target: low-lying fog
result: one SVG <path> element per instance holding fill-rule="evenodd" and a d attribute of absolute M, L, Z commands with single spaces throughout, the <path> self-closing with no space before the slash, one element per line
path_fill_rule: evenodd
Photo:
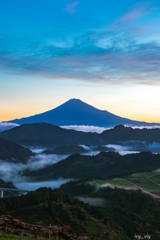
<path fill-rule="evenodd" d="M 61 128 L 70 129 L 77 130 L 75 131 L 91 132 L 101 133 L 106 130 L 113 129 L 114 127 L 115 126 L 111 127 L 100 127 L 96 126 L 80 125 L 69 125 L 65 126 L 60 126 Z M 160 126 L 159 125 L 147 126 L 134 126 L 127 124 L 123 125 L 126 127 L 132 127 L 134 129 L 144 129 L 142 128 L 151 129 L 160 128 Z"/>
<path fill-rule="evenodd" d="M 111 150 L 117 152 L 121 155 L 124 155 L 129 154 L 138 153 L 142 151 L 149 151 L 156 154 L 156 153 L 160 153 L 160 143 L 156 143 L 156 142 L 149 144 L 147 142 L 143 141 L 122 141 L 124 142 L 119 142 L 119 144 L 111 144 L 103 145 L 103 147 L 106 147 L 106 152 L 108 151 L 107 148 L 109 149 L 113 149 Z M 93 149 L 97 147 L 98 146 L 94 146 L 90 147 L 83 145 L 79 145 L 82 146 L 85 150 L 89 151 L 81 155 L 96 155 L 101 152 Z"/>
<path fill-rule="evenodd" d="M 114 126 L 112 127 L 100 127 L 96 126 L 80 125 L 67 125 L 65 126 L 59 126 L 62 128 L 68 129 L 72 129 L 77 131 L 90 132 L 94 132 L 101 133 L 106 130 L 108 130 L 114 128 Z M 19 124 L 7 122 L 1 122 L 0 120 L 0 132 L 11 129 L 17 126 L 19 126 Z M 160 126 L 159 125 L 145 126 L 135 126 L 127 124 L 123 125 L 126 127 L 131 127 L 135 129 L 135 128 L 139 129 L 148 128 L 146 129 L 151 129 L 160 128 Z"/>
<path fill-rule="evenodd" d="M 120 145 L 106 145 L 115 148 L 119 153 L 123 155 L 123 151 L 129 151 L 131 153 L 133 151 L 139 152 L 144 151 L 149 151 L 153 153 L 160 153 L 160 143 L 155 142 L 148 144 L 147 142 L 143 141 L 123 141 L 118 144 Z"/>
<path fill-rule="evenodd" d="M 25 190 L 29 190 L 33 191 L 42 187 L 49 187 L 53 189 L 58 188 L 63 184 L 66 183 L 66 182 L 72 180 L 70 179 L 65 179 L 59 178 L 61 179 L 49 181 L 35 182 L 30 182 L 24 181 L 22 178 L 22 182 L 14 182 L 14 184 L 15 184 L 17 188 Z"/>
<path fill-rule="evenodd" d="M 62 184 L 68 181 L 70 181 L 70 179 L 61 179 L 57 180 L 42 182 L 31 182 L 31 179 L 27 177 L 21 175 L 22 171 L 27 170 L 36 170 L 44 167 L 58 162 L 68 157 L 68 155 L 62 155 L 52 154 L 48 155 L 44 154 L 38 154 L 35 156 L 33 156 L 29 158 L 27 164 L 19 163 L 11 163 L 0 160 L 0 178 L 4 180 L 6 182 L 12 181 L 16 187 L 27 190 L 34 190 L 39 188 L 43 186 L 44 187 L 48 187 L 57 188 Z M 32 151 L 37 152 L 41 152 L 44 150 L 42 149 L 35 149 Z"/>
<path fill-rule="evenodd" d="M 19 188 L 27 190 L 34 190 L 41 187 L 48 187 L 57 188 L 62 184 L 70 180 L 71 179 L 62 179 L 50 181 L 42 182 L 31 182 L 31 179 L 23 176 L 21 175 L 22 171 L 27 170 L 34 170 L 42 168 L 48 165 L 54 164 L 68 157 L 70 155 L 63 155 L 51 154 L 47 155 L 42 153 L 45 149 L 40 148 L 30 147 L 31 150 L 36 153 L 36 156 L 33 156 L 29 158 L 27 164 L 17 163 L 10 163 L 2 161 L 0 161 L 0 178 L 7 182 L 11 181 Z M 113 150 L 120 153 L 118 154 L 124 155 L 126 154 L 137 153 L 141 151 L 150 151 L 153 153 L 160 153 L 160 144 L 158 143 L 147 144 L 146 142 L 140 141 L 124 141 L 126 142 L 121 142 L 118 144 L 108 144 L 103 147 L 115 149 Z M 88 147 L 90 146 L 80 145 L 88 152 L 83 154 L 84 155 L 96 155 L 100 152 L 93 149 L 97 146 Z"/>
<path fill-rule="evenodd" d="M 106 200 L 102 198 L 90 198 L 78 196 L 77 198 L 84 202 L 85 203 L 89 203 L 90 205 L 97 206 L 106 206 L 107 200 Z"/>
<path fill-rule="evenodd" d="M 79 125 L 71 125 L 67 126 L 61 126 L 61 128 L 70 129 L 78 131 L 87 132 L 91 132 L 102 133 L 103 131 L 111 129 L 111 128 L 100 127 L 96 126 Z"/>

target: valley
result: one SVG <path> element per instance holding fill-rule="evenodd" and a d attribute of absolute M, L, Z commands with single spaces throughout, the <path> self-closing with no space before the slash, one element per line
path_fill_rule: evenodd
<path fill-rule="evenodd" d="M 21 189 L 28 189 L 32 192 L 18 196 L 13 196 L 17 193 L 5 192 L 4 198 L 0 200 L 0 214 L 4 214 L 8 213 L 21 221 L 33 224 L 40 224 L 44 226 L 53 225 L 58 225 L 62 227 L 69 225 L 71 229 L 70 235 L 100 239 L 106 236 L 110 239 L 116 240 L 120 235 L 120 239 L 131 240 L 135 232 L 139 233 L 144 232 L 158 239 L 160 235 L 159 231 L 160 227 L 159 222 L 156 222 L 157 214 L 160 210 L 160 181 L 159 177 L 160 161 L 160 146 L 159 141 L 160 133 L 159 129 L 142 130 L 125 127 L 120 125 L 111 130 L 107 130 L 101 133 L 88 133 L 65 129 L 45 123 L 37 123 L 33 124 L 25 124 L 0 133 L 1 138 L 0 147 L 1 160 L 0 179 L 0 187 L 6 187 L 10 186 Z M 7 152 L 7 156 L 3 149 L 5 145 Z M 148 218 L 148 215 L 152 215 L 152 219 Z"/>

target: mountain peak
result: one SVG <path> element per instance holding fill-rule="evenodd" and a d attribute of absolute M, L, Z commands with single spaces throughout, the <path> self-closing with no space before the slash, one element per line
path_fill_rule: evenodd
<path fill-rule="evenodd" d="M 58 107 L 60 107 L 64 105 L 70 105 L 83 106 L 81 105 L 85 106 L 84 105 L 92 107 L 92 106 L 86 103 L 79 99 L 74 98 L 72 99 L 71 99 L 67 101 Z"/>
<path fill-rule="evenodd" d="M 79 99 L 74 98 L 69 100 L 61 105 L 49 111 L 29 117 L 20 119 L 16 119 L 10 122 L 21 124 L 23 124 L 28 123 L 26 124 L 34 123 L 43 122 L 59 126 L 76 125 L 86 125 L 90 126 L 107 127 L 113 127 L 117 125 L 123 125 L 128 124 L 137 126 L 140 125 L 145 125 L 145 123 L 142 123 L 137 121 L 133 121 L 129 119 L 123 118 L 113 114 L 107 111 L 100 110 L 84 102 Z M 121 126 L 117 127 L 120 128 L 124 128 Z M 149 125 L 151 124 L 146 124 Z"/>
<path fill-rule="evenodd" d="M 122 125 L 118 125 L 113 128 L 115 129 L 124 129 L 126 127 Z"/>

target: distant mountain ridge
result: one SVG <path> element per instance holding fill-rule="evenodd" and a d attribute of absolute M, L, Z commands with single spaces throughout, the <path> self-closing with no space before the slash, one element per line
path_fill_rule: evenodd
<path fill-rule="evenodd" d="M 90 126 L 107 127 L 113 127 L 120 124 L 124 125 L 127 124 L 135 126 L 151 126 L 156 124 L 154 123 L 149 123 L 131 120 L 129 119 L 120 117 L 109 112 L 104 110 L 100 110 L 78 99 L 71 99 L 63 104 L 49 111 L 43 113 L 28 117 L 19 119 L 12 120 L 9 122 L 20 124 L 29 124 L 34 123 L 43 122 L 59 126 L 72 125 L 86 125 Z M 155 125 L 160 125 L 159 123 Z"/>
<path fill-rule="evenodd" d="M 0 132 L 0 137 L 1 137 L 7 140 L 20 144 L 24 146 L 31 146 L 46 147 L 51 149 L 56 147 L 70 145 L 79 145 L 81 144 L 90 145 L 90 142 L 94 143 L 95 146 L 97 142 L 98 142 L 94 133 L 88 133 L 60 128 L 59 126 L 55 126 L 51 124 L 41 123 L 36 123 L 32 124 L 24 124 L 14 128 L 10 130 L 7 130 L 1 133 Z"/>
<path fill-rule="evenodd" d="M 110 143 L 116 144 L 122 141 L 144 141 L 148 143 L 152 143 L 155 142 L 160 143 L 160 129 L 134 129 L 130 127 L 124 127 L 123 125 L 119 125 L 109 130 L 104 131 L 100 134 L 96 133 L 89 133 L 62 128 L 58 126 L 55 126 L 51 124 L 41 123 L 36 123 L 32 124 L 24 124 L 9 130 L 3 131 L 5 132 L 0 133 L 0 137 L 9 141 L 14 142 L 23 146 L 32 146 L 52 149 L 58 147 L 66 146 L 70 145 L 73 146 L 78 145 L 97 146 L 101 145 L 112 144 Z"/>

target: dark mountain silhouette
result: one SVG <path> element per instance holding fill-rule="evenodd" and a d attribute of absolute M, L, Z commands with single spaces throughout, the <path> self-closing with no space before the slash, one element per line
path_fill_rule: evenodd
<path fill-rule="evenodd" d="M 50 150 L 46 150 L 42 152 L 45 154 L 57 154 L 61 155 L 68 154 L 66 155 L 70 154 L 73 154 L 80 153 L 78 154 L 85 153 L 88 151 L 86 150 L 81 146 L 72 146 L 68 145 L 66 146 L 58 147 L 54 149 Z"/>
<path fill-rule="evenodd" d="M 41 123 L 35 123 L 33 124 L 25 124 L 6 131 L 0 133 L 0 137 L 1 137 L 8 140 L 13 141 L 24 146 L 35 146 L 46 147 L 50 149 L 61 146 L 72 145 L 72 146 L 81 144 L 90 145 L 91 141 L 95 146 L 98 141 L 97 136 L 97 134 L 92 133 L 88 133 L 60 128 L 59 126 L 55 126 L 51 124 Z"/>
<path fill-rule="evenodd" d="M 65 178 L 75 178 L 73 179 L 81 178 L 90 177 L 88 176 L 97 177 L 101 177 L 106 178 L 121 175 L 125 175 L 136 172 L 145 171 L 149 171 L 154 170 L 160 167 L 160 154 L 153 154 L 150 152 L 143 152 L 136 154 L 130 154 L 123 156 L 119 155 L 119 153 L 111 152 L 102 152 L 95 156 L 87 156 L 78 154 L 74 154 L 61 161 L 57 163 L 35 171 L 31 171 L 26 173 L 26 175 L 31 177 L 35 177 L 39 180 L 44 180 L 59 179 L 60 177 Z"/>
<path fill-rule="evenodd" d="M 110 141 L 108 142 L 112 142 L 129 141 L 133 141 L 131 140 L 138 141 L 145 141 L 149 143 L 157 142 L 160 143 L 160 130 L 159 128 L 151 129 L 145 129 L 147 128 L 139 129 L 134 129 L 130 127 L 125 127 L 122 125 L 117 125 L 119 126 L 115 126 L 114 129 L 107 130 L 101 133 L 100 136 L 102 141 L 107 142 L 108 139 Z"/>
<path fill-rule="evenodd" d="M 27 160 L 27 158 L 34 155 L 29 149 L 23 147 L 18 145 L 18 144 L 8 141 L 4 139 L 0 138 L 0 160 L 4 160 L 10 162 L 20 162 L 25 163 Z"/>
<path fill-rule="evenodd" d="M 134 129 L 130 127 L 124 127 L 123 125 L 119 125 L 109 130 L 104 131 L 100 134 L 94 133 L 87 133 L 68 129 L 64 129 L 58 126 L 55 126 L 51 124 L 41 123 L 35 123 L 33 124 L 24 124 L 20 126 L 14 128 L 0 133 L 0 137 L 10 141 L 14 142 L 23 146 L 30 146 L 45 147 L 51 149 L 58 147 L 67 146 L 69 145 L 74 146 L 80 145 L 95 146 L 109 144 L 114 143 L 118 143 L 126 141 L 144 141 L 150 143 L 156 142 L 160 143 L 160 129 Z"/>
<path fill-rule="evenodd" d="M 8 188 L 17 189 L 17 187 L 11 182 L 4 182 L 1 178 L 0 180 L 0 188 Z M 14 196 L 19 195 L 19 192 L 9 191 L 4 191 L 3 196 L 6 197 L 10 197 Z"/>
<path fill-rule="evenodd" d="M 123 125 L 128 124 L 136 126 L 147 125 L 152 125 L 154 124 L 136 121 L 135 121 L 117 116 L 107 111 L 98 109 L 77 99 L 71 99 L 58 107 L 46 112 L 32 116 L 20 119 L 16 119 L 9 122 L 21 124 L 26 124 L 42 122 L 48 123 L 59 126 L 70 125 L 87 125 L 91 126 L 108 127 L 113 127 L 117 125 L 122 124 Z"/>

